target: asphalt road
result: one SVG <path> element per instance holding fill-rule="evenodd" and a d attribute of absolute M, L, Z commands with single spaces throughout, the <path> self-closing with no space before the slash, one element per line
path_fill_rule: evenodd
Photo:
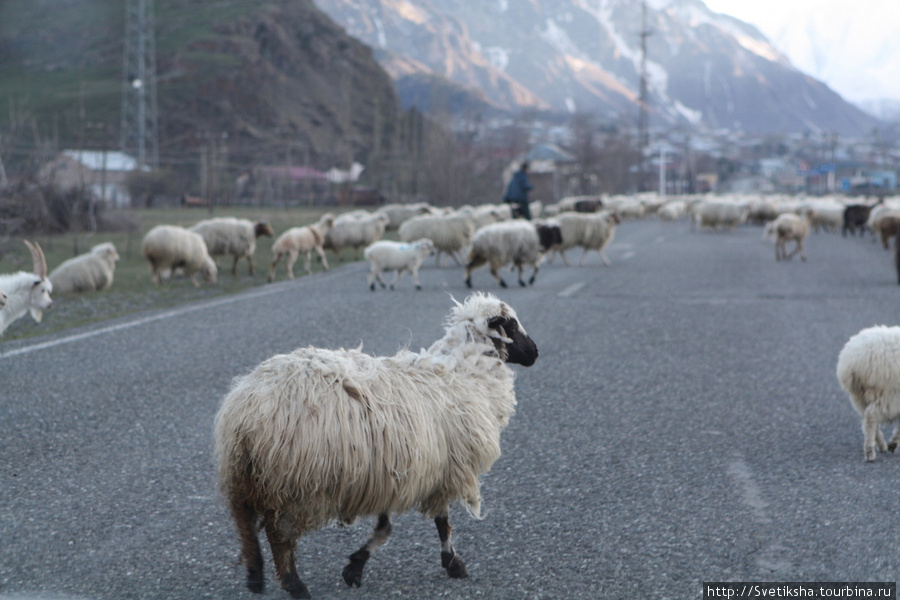
<path fill-rule="evenodd" d="M 503 455 L 483 479 L 484 519 L 476 522 L 459 507 L 451 512 L 456 548 L 468 565 L 469 579 L 449 580 L 440 567 L 438 538 L 431 521 L 412 513 L 396 519 L 392 537 L 370 560 L 361 590 L 346 588 L 340 574 L 346 557 L 364 542 L 372 522 L 327 528 L 299 542 L 299 573 L 316 599 L 398 599 L 700 598 L 702 581 L 895 581 L 900 570 L 898 493 L 900 455 L 881 455 L 873 465 L 864 463 L 860 422 L 835 377 L 836 358 L 847 338 L 866 326 L 900 322 L 900 291 L 889 254 L 868 240 L 821 233 L 808 240 L 808 262 L 775 263 L 772 244 L 760 242 L 761 228 L 747 227 L 728 233 L 692 233 L 686 223 L 623 222 L 608 252 L 613 264 L 607 269 L 593 253 L 585 267 L 544 266 L 533 288 L 500 290 L 484 268 L 473 275 L 475 285 L 498 294 L 515 308 L 541 352 L 531 369 L 517 367 L 518 409 L 503 437 Z M 215 487 L 211 448 L 212 418 L 232 379 L 271 355 L 305 345 L 356 347 L 379 355 L 428 345 L 439 336 L 452 300 L 467 295 L 459 267 L 435 269 L 430 261 L 420 274 L 424 290 L 416 292 L 407 277 L 394 292 L 367 290 L 363 263 L 169 311 L 153 312 L 40 338 L 0 344 L 0 599 L 248 599 L 234 530 Z M 288 598 L 272 580 L 269 561 L 266 598 Z"/>

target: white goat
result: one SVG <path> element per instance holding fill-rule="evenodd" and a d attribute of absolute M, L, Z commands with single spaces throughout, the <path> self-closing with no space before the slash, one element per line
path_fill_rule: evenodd
<path fill-rule="evenodd" d="M 270 268 L 268 279 L 270 283 L 274 281 L 276 267 L 281 258 L 286 256 L 286 267 L 288 279 L 294 279 L 293 267 L 301 252 L 305 256 L 305 270 L 307 274 L 311 274 L 311 253 L 314 249 L 320 258 L 325 270 L 330 269 L 323 248 L 326 236 L 333 226 L 334 220 L 333 214 L 327 213 L 320 217 L 317 223 L 302 227 L 294 227 L 281 234 L 274 242 L 272 248 L 273 259 Z"/>
<path fill-rule="evenodd" d="M 210 256 L 214 258 L 227 255 L 233 256 L 232 276 L 237 276 L 237 266 L 240 259 L 246 259 L 250 275 L 255 275 L 253 259 L 258 236 L 264 236 L 274 237 L 274 231 L 271 225 L 265 221 L 254 222 L 247 219 L 239 219 L 231 217 L 222 217 L 200 221 L 188 229 L 201 235 L 207 247 Z"/>
<path fill-rule="evenodd" d="M 370 213 L 363 211 L 355 211 L 340 216 L 334 220 L 333 228 L 327 234 L 325 239 L 324 248 L 333 251 L 340 262 L 342 261 L 341 252 L 344 248 L 352 248 L 358 252 L 363 248 L 379 240 L 384 234 L 390 218 L 385 214 L 380 212 Z"/>
<path fill-rule="evenodd" d="M 514 374 L 506 362 L 531 366 L 539 352 L 511 307 L 492 296 L 476 294 L 456 306 L 448 317 L 444 337 L 418 353 L 402 350 L 392 357 L 373 357 L 358 350 L 303 348 L 267 359 L 248 375 L 236 380 L 216 415 L 215 440 L 220 488 L 227 499 L 240 536 L 249 590 L 260 593 L 264 588 L 263 559 L 257 533 L 261 521 L 267 535 L 280 585 L 295 598 L 309 598 L 309 591 L 298 576 L 294 556 L 297 538 L 332 521 L 351 523 L 360 516 L 378 515 L 376 528 L 364 546 L 350 556 L 342 575 L 347 586 L 360 586 L 366 562 L 374 550 L 387 539 L 391 529 L 390 515 L 416 509 L 435 520 L 441 544 L 442 565 L 451 578 L 466 577 L 466 567 L 453 548 L 448 506 L 461 500 L 477 518 L 481 503 L 479 480 L 500 455 L 500 435 L 515 410 Z"/>
<path fill-rule="evenodd" d="M 851 403 L 862 418 L 862 426 L 864 434 L 864 455 L 866 461 L 874 461 L 877 454 L 876 450 L 893 452 L 900 441 L 900 425 L 896 428 L 890 442 L 886 444 L 880 425 L 900 420 L 900 327 L 875 326 L 862 330 L 850 338 L 841 351 L 837 360 L 836 374 L 841 386 L 849 395 Z"/>
<path fill-rule="evenodd" d="M 440 258 L 442 253 L 448 253 L 457 265 L 462 266 L 459 255 L 463 248 L 468 245 L 475 232 L 475 221 L 470 211 L 458 211 L 448 215 L 428 215 L 411 218 L 400 226 L 398 234 L 401 241 L 410 242 L 423 238 L 431 239 L 436 250 L 435 263 L 440 268 Z"/>
<path fill-rule="evenodd" d="M 375 292 L 375 279 L 385 288 L 385 283 L 382 277 L 382 271 L 387 270 L 395 271 L 395 276 L 389 286 L 392 291 L 401 275 L 406 271 L 410 271 L 416 289 L 421 289 L 418 276 L 418 271 L 424 259 L 434 253 L 434 247 L 430 239 L 424 238 L 411 243 L 398 242 L 386 240 L 381 240 L 367 247 L 363 254 L 370 263 L 370 272 L 368 276 L 368 284 L 371 290 Z"/>
<path fill-rule="evenodd" d="M 42 322 L 43 311 L 51 309 L 53 304 L 50 294 L 53 290 L 53 284 L 47 277 L 47 266 L 45 257 L 39 244 L 23 241 L 31 252 L 33 264 L 33 273 L 21 271 L 13 274 L 0 275 L 0 289 L 5 295 L 6 299 L 0 312 L 0 335 L 2 335 L 11 323 L 30 312 L 34 322 Z"/>
<path fill-rule="evenodd" d="M 508 287 L 499 274 L 499 268 L 509 264 L 518 269 L 518 280 L 521 286 L 527 285 L 522 276 L 524 266 L 529 265 L 534 270 L 527 284 L 533 284 L 546 251 L 561 241 L 559 225 L 546 223 L 538 224 L 518 219 L 511 221 L 501 222 L 486 226 L 478 230 L 472 240 L 466 268 L 466 286 L 472 288 L 471 275 L 473 270 L 485 264 L 489 264 L 490 272 L 502 287 Z"/>
<path fill-rule="evenodd" d="M 95 246 L 88 252 L 67 260 L 59 265 L 49 274 L 49 278 L 53 285 L 54 294 L 59 294 L 94 291 L 107 289 L 112 285 L 113 281 L 116 261 L 120 258 L 113 243 L 107 242 Z"/>
<path fill-rule="evenodd" d="M 195 275 L 199 272 L 208 283 L 217 283 L 217 268 L 207 249 L 205 242 L 199 234 L 178 226 L 160 225 L 151 229 L 144 237 L 142 243 L 142 253 L 149 262 L 154 284 L 159 285 L 161 276 L 167 272 L 171 273 L 178 268 L 182 268 L 195 287 L 200 287 Z"/>

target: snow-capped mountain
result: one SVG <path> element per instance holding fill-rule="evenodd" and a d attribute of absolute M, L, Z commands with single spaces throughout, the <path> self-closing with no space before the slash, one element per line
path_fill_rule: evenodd
<path fill-rule="evenodd" d="M 503 109 L 531 109 L 637 117 L 641 64 L 642 1 L 638 0 L 327 0 L 316 0 L 317 5 L 355 36 L 376 49 L 376 57 L 396 81 L 404 102 L 434 101 L 435 81 L 446 81 L 470 91 L 472 98 Z M 855 134 L 869 130 L 876 124 L 873 118 L 847 102 L 821 82 L 799 71 L 754 27 L 736 19 L 710 11 L 701 0 L 647 0 L 645 22 L 647 50 L 646 66 L 651 125 L 688 125 L 742 129 L 753 132 L 822 131 Z"/>

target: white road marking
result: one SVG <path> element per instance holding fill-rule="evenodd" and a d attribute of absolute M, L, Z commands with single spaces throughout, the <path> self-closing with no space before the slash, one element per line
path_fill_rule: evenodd
<path fill-rule="evenodd" d="M 557 294 L 558 297 L 569 297 L 573 295 L 583 288 L 587 283 L 582 281 L 569 286 Z"/>
<path fill-rule="evenodd" d="M 0 360 L 27 354 L 115 332 L 132 328 L 198 311 L 225 305 L 251 298 L 261 297 L 290 290 L 292 286 L 284 285 L 288 282 L 282 282 L 282 284 L 268 285 L 261 289 L 257 289 L 250 292 L 234 295 L 184 307 L 176 308 L 162 313 L 115 325 L 100 328 L 92 331 L 76 334 L 50 341 L 39 343 L 0 353 Z M 333 271 L 326 276 L 338 276 L 339 272 Z M 344 273 L 355 272 L 344 269 Z"/>

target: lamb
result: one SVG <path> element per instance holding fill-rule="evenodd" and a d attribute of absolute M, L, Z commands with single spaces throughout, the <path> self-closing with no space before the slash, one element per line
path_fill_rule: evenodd
<path fill-rule="evenodd" d="M 499 269 L 509 263 L 518 269 L 518 280 L 521 286 L 526 286 L 522 273 L 525 265 L 530 265 L 533 271 L 527 285 L 533 284 L 546 251 L 562 241 L 559 225 L 553 223 L 535 224 L 522 220 L 515 220 L 486 226 L 478 230 L 473 238 L 469 252 L 465 280 L 467 287 L 472 288 L 471 275 L 473 270 L 489 262 L 491 275 L 497 280 L 501 287 L 508 287 L 498 273 Z"/>
<path fill-rule="evenodd" d="M 281 258 L 287 256 L 286 267 L 288 279 L 294 279 L 293 266 L 300 254 L 304 252 L 305 260 L 305 270 L 307 274 L 311 274 L 311 253 L 314 249 L 321 259 L 324 269 L 328 271 L 329 267 L 323 248 L 325 238 L 334 225 L 334 216 L 330 213 L 326 213 L 320 217 L 317 223 L 302 227 L 294 227 L 281 234 L 273 244 L 272 249 L 273 258 L 268 277 L 270 283 L 274 281 L 276 267 Z"/>
<path fill-rule="evenodd" d="M 233 256 L 232 276 L 237 276 L 237 264 L 243 257 L 247 260 L 249 272 L 251 276 L 255 274 L 253 255 L 255 251 L 257 238 L 261 236 L 274 237 L 274 231 L 271 225 L 265 221 L 254 222 L 246 219 L 239 219 L 231 217 L 224 217 L 200 221 L 188 229 L 201 235 L 205 242 L 210 256 L 215 257 L 227 255 Z"/>
<path fill-rule="evenodd" d="M 113 243 L 107 242 L 94 246 L 89 252 L 64 261 L 49 274 L 49 278 L 53 285 L 54 293 L 62 294 L 103 290 L 107 289 L 112 285 L 113 281 L 116 261 L 120 258 Z"/>
<path fill-rule="evenodd" d="M 803 216 L 787 213 L 781 215 L 771 224 L 775 237 L 775 255 L 776 261 L 789 260 L 799 252 L 802 261 L 806 261 L 806 255 L 802 244 L 808 236 L 811 228 L 810 219 L 815 213 L 810 210 Z M 793 240 L 796 244 L 795 249 L 788 255 L 786 251 L 786 243 Z"/>
<path fill-rule="evenodd" d="M 581 246 L 583 250 L 579 264 L 583 267 L 589 250 L 597 250 L 606 266 L 612 265 L 605 253 L 605 249 L 614 238 L 615 234 L 615 226 L 622 222 L 617 213 L 603 212 L 593 214 L 565 213 L 557 216 L 555 220 L 559 225 L 562 239 L 561 243 L 552 249 L 550 259 L 551 264 L 558 251 L 565 265 L 570 265 L 566 257 L 565 252 L 575 246 Z"/>
<path fill-rule="evenodd" d="M 384 234 L 390 218 L 383 212 L 369 213 L 362 211 L 343 215 L 334 220 L 333 228 L 327 233 L 323 247 L 333 251 L 340 262 L 342 261 L 341 252 L 344 248 L 352 248 L 358 252 L 363 248 L 379 240 Z"/>
<path fill-rule="evenodd" d="M 434 246 L 430 239 L 424 238 L 411 243 L 405 243 L 386 240 L 378 241 L 366 248 L 363 255 L 370 262 L 371 268 L 368 278 L 368 284 L 371 290 L 375 292 L 375 279 L 385 288 L 385 283 L 381 276 L 382 270 L 392 270 L 396 272 L 394 278 L 389 286 L 392 291 L 401 275 L 406 271 L 410 272 L 417 290 L 422 290 L 418 277 L 418 270 L 421 264 L 426 257 L 434 254 Z"/>
<path fill-rule="evenodd" d="M 362 516 L 377 515 L 377 525 L 363 547 L 349 557 L 341 575 L 348 586 L 361 586 L 364 567 L 371 554 L 391 534 L 391 515 L 415 509 L 434 519 L 441 543 L 441 564 L 451 578 L 464 578 L 468 571 L 452 545 L 448 506 L 461 500 L 476 518 L 480 518 L 479 476 L 488 471 L 500 454 L 499 437 L 515 410 L 514 374 L 507 363 L 531 366 L 539 353 L 511 307 L 490 295 L 474 294 L 461 304 L 457 303 L 447 320 L 444 337 L 418 354 L 405 349 L 390 357 L 374 357 L 357 350 L 332 350 L 309 347 L 270 357 L 249 374 L 235 380 L 214 421 L 219 486 L 227 500 L 240 537 L 249 590 L 260 594 L 265 586 L 263 558 L 257 534 L 260 524 L 265 528 L 280 584 L 293 598 L 310 598 L 308 589 L 298 576 L 294 556 L 296 539 L 333 521 L 349 523 Z"/>
<path fill-rule="evenodd" d="M 142 253 L 149 262 L 154 284 L 158 286 L 162 275 L 177 268 L 182 268 L 195 287 L 200 287 L 195 275 L 199 272 L 207 282 L 214 284 L 217 280 L 217 267 L 208 252 L 207 247 L 201 235 L 181 227 L 169 225 L 159 225 L 151 229 L 144 237 L 142 243 Z"/>
<path fill-rule="evenodd" d="M 53 305 L 50 295 L 53 291 L 53 285 L 47 276 L 47 263 L 41 248 L 37 242 L 24 241 L 32 255 L 33 267 L 33 273 L 22 271 L 12 274 L 0 275 L 0 294 L 4 295 L 5 299 L 0 310 L 0 337 L 11 323 L 29 312 L 36 323 L 42 322 L 43 311 L 51 309 Z"/>
<path fill-rule="evenodd" d="M 879 425 L 900 420 L 900 331 L 900 327 L 879 325 L 862 330 L 850 338 L 841 351 L 838 357 L 836 373 L 841 386 L 849 395 L 851 403 L 862 418 L 862 426 L 864 434 L 864 455 L 866 461 L 875 461 L 877 454 L 876 449 L 882 452 L 886 450 L 894 451 L 900 442 L 900 426 L 896 427 L 890 443 L 886 443 Z"/>
<path fill-rule="evenodd" d="M 410 242 L 423 238 L 427 238 L 432 240 L 436 252 L 435 261 L 436 266 L 440 267 L 440 258 L 442 253 L 448 253 L 458 266 L 462 265 L 458 254 L 467 246 L 475 232 L 475 227 L 472 215 L 463 210 L 447 215 L 430 215 L 415 217 L 410 219 L 401 225 L 398 234 L 401 241 Z"/>

